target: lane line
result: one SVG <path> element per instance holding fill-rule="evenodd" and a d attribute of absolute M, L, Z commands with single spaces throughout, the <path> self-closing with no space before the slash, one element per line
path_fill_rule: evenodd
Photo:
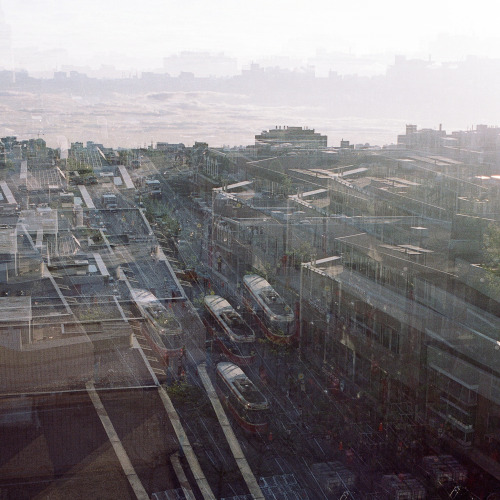
<path fill-rule="evenodd" d="M 182 449 L 191 469 L 192 473 L 205 500 L 216 500 L 216 498 L 212 491 L 208 482 L 200 466 L 197 458 L 190 444 L 187 436 L 183 428 L 178 415 L 167 393 L 163 387 L 159 386 L 158 388 L 158 392 L 163 403 Z"/>
<path fill-rule="evenodd" d="M 86 385 L 87 391 L 99 417 L 117 457 L 128 480 L 138 500 L 149 500 L 150 498 L 140 480 L 123 446 L 105 409 L 95 388 L 93 383 L 89 381 Z"/>
<path fill-rule="evenodd" d="M 178 452 L 175 452 L 170 458 L 173 468 L 178 480 L 180 485 L 187 500 L 196 500 L 188 480 L 181 465 Z"/>

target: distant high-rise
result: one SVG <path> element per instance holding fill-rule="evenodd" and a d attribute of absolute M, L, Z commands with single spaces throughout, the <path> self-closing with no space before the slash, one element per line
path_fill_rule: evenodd
<path fill-rule="evenodd" d="M 408 148 L 420 148 L 428 150 L 436 150 L 441 146 L 443 137 L 446 137 L 446 132 L 442 128 L 441 123 L 439 126 L 439 130 L 427 129 L 417 129 L 417 125 L 407 124 L 406 127 L 406 135 L 398 135 L 398 145 Z"/>
<path fill-rule="evenodd" d="M 413 134 L 417 133 L 417 125 L 409 124 L 407 124 L 406 127 L 406 134 L 407 136 Z"/>
<path fill-rule="evenodd" d="M 327 147 L 327 136 L 317 133 L 312 129 L 304 128 L 300 127 L 276 126 L 276 128 L 268 131 L 264 131 L 259 135 L 255 135 L 255 145 L 262 147 L 266 146 L 283 147 L 287 146 L 299 148 L 318 148 Z"/>

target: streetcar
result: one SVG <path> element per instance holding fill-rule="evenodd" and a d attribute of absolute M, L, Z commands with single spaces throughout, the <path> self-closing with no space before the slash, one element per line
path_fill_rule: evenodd
<path fill-rule="evenodd" d="M 251 364 L 255 361 L 256 354 L 255 343 L 255 336 L 254 332 L 227 300 L 218 295 L 206 295 L 204 301 L 206 310 L 208 314 L 204 316 L 204 322 L 209 332 L 214 338 L 219 348 L 229 360 L 241 366 L 247 366 Z"/>
<path fill-rule="evenodd" d="M 269 340 L 276 344 L 291 344 L 296 337 L 296 328 L 294 314 L 291 308 L 286 304 L 284 300 L 265 279 L 258 275 L 254 274 L 243 276 L 245 295 L 244 301 L 248 309 L 253 312 L 254 317 L 262 331 Z"/>
<path fill-rule="evenodd" d="M 267 432 L 269 421 L 269 405 L 267 399 L 257 388 L 253 383 L 245 374 L 241 368 L 230 362 L 222 362 L 217 364 L 216 371 L 216 390 L 222 402 L 226 406 L 237 422 L 240 427 L 252 434 L 259 434 L 263 435 Z"/>
<path fill-rule="evenodd" d="M 181 343 L 181 325 L 173 313 L 168 311 L 165 307 L 154 294 L 147 290 L 141 289 L 131 289 L 132 297 L 142 315 L 145 319 L 149 327 L 141 329 L 150 346 L 163 360 L 167 365 L 170 358 L 177 358 L 181 357 L 184 351 Z"/>

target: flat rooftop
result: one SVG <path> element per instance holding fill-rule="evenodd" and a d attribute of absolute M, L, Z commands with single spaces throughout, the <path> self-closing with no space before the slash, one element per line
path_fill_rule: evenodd
<path fill-rule="evenodd" d="M 15 297 L 0 297 L 0 310 L 3 312 L 0 316 L 0 323 L 24 321 L 29 321 L 32 319 L 31 296 L 23 296 Z"/>

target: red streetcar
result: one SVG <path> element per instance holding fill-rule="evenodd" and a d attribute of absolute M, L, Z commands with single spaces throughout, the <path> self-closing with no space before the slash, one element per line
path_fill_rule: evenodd
<path fill-rule="evenodd" d="M 267 399 L 257 388 L 253 383 L 238 366 L 228 362 L 222 362 L 217 365 L 216 372 L 217 383 L 216 389 L 223 403 L 228 409 L 238 423 L 243 429 L 252 434 L 266 435 L 268 429 L 269 417 L 268 413 L 269 407 Z"/>

